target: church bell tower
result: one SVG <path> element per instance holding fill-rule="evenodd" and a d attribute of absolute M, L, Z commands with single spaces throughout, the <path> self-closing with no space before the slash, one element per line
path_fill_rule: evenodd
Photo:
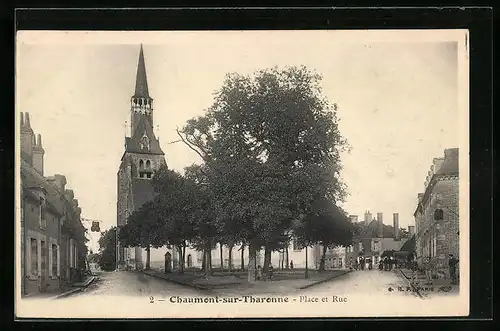
<path fill-rule="evenodd" d="M 155 198 L 151 180 L 159 167 L 166 164 L 165 155 L 160 146 L 159 140 L 155 135 L 153 127 L 153 99 L 149 94 L 144 53 L 141 43 L 139 55 L 134 93 L 130 99 L 131 106 L 130 111 L 130 136 L 125 136 L 125 150 L 123 154 L 117 176 L 117 220 L 118 232 L 120 227 L 126 224 L 129 216 L 133 211 L 137 210 L 145 203 Z M 142 248 L 122 248 L 117 242 L 117 267 L 121 269 L 132 268 L 139 269 L 143 268 L 142 258 L 143 252 Z"/>

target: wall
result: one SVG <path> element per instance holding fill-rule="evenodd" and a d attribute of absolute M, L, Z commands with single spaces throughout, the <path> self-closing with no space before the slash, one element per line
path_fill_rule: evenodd
<path fill-rule="evenodd" d="M 24 257 L 26 262 L 25 266 L 26 284 L 26 293 L 40 292 L 40 285 L 44 286 L 47 290 L 51 290 L 59 288 L 59 279 L 56 272 L 55 276 L 52 272 L 52 245 L 58 243 L 58 226 L 59 218 L 48 210 L 46 212 L 46 222 L 47 224 L 45 228 L 41 228 L 39 222 L 39 207 L 37 201 L 33 201 L 27 199 L 24 210 L 25 213 L 24 218 L 26 226 L 26 233 Z M 31 239 L 37 240 L 37 264 L 38 274 L 35 274 L 31 267 L 32 260 L 31 251 Z M 41 242 L 45 242 L 45 268 L 42 273 L 42 251 Z M 58 270 L 60 273 L 60 246 L 58 250 L 59 259 L 59 266 Z M 58 261 L 55 262 L 57 266 Z"/>

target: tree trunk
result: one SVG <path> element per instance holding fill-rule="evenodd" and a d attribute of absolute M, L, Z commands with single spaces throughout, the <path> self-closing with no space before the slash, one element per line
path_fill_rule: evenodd
<path fill-rule="evenodd" d="M 318 269 L 321 273 L 321 271 L 325 271 L 325 262 L 327 247 L 326 245 L 323 245 L 322 254 L 320 262 L 319 269 Z"/>
<path fill-rule="evenodd" d="M 187 246 L 185 242 L 183 244 L 183 251 L 182 255 L 183 257 L 183 261 L 182 266 L 183 264 L 183 270 L 185 270 L 186 264 L 186 246 Z"/>
<path fill-rule="evenodd" d="M 146 254 L 147 252 L 146 259 L 146 264 L 145 268 L 146 270 L 150 270 L 150 245 L 148 244 L 146 248 Z"/>
<path fill-rule="evenodd" d="M 184 272 L 184 264 L 183 249 L 182 245 L 177 246 L 177 247 L 179 254 L 179 273 L 183 274 Z"/>
<path fill-rule="evenodd" d="M 202 250 L 203 254 L 202 260 L 202 264 L 201 268 L 202 272 L 205 272 L 206 270 L 205 271 L 206 267 L 206 250 L 204 249 Z"/>
<path fill-rule="evenodd" d="M 244 257 L 245 245 L 246 244 L 242 244 L 241 251 L 241 270 L 244 271 L 245 267 Z"/>
<path fill-rule="evenodd" d="M 264 259 L 263 272 L 264 274 L 268 274 L 269 270 L 269 266 L 271 263 L 271 249 L 266 246 L 264 250 Z"/>
<path fill-rule="evenodd" d="M 308 268 L 308 246 L 305 246 L 305 278 L 308 278 L 309 277 Z"/>
<path fill-rule="evenodd" d="M 211 246 L 210 242 L 208 242 L 205 247 L 204 250 L 204 267 L 205 276 L 208 277 L 212 276 L 211 259 Z"/>
<path fill-rule="evenodd" d="M 286 259 L 286 267 L 284 268 L 289 269 L 289 259 L 288 244 L 285 249 Z"/>
<path fill-rule="evenodd" d="M 228 248 L 228 271 L 231 272 L 232 270 L 232 255 L 233 245 L 230 245 Z"/>
<path fill-rule="evenodd" d="M 223 261 L 224 263 L 223 256 L 223 244 L 221 243 L 219 243 L 220 253 L 220 265 L 221 273 L 224 269 L 224 265 Z"/>
<path fill-rule="evenodd" d="M 252 240 L 249 244 L 249 251 L 248 272 L 248 281 L 251 282 L 255 282 L 256 278 L 256 260 L 257 246 L 255 242 Z"/>

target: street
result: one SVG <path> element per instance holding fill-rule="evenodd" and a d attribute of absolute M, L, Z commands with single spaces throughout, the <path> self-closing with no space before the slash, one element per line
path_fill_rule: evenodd
<path fill-rule="evenodd" d="M 396 272 L 392 271 L 366 270 L 357 270 L 328 282 L 307 289 L 307 293 L 315 294 L 326 293 L 326 292 L 349 296 L 360 295 L 396 297 L 412 297 L 419 298 L 416 294 L 411 291 L 406 290 L 407 284 Z M 402 286 L 405 291 L 400 291 Z"/>
<path fill-rule="evenodd" d="M 177 294 L 188 295 L 200 295 L 200 291 L 172 283 L 137 272 L 122 272 L 104 272 L 98 273 L 99 279 L 93 283 L 83 291 L 71 296 L 72 297 L 103 297 L 116 296 L 139 297 L 151 297 L 159 298 Z"/>

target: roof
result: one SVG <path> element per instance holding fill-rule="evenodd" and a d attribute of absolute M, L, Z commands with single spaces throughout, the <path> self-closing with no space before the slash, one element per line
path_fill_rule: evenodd
<path fill-rule="evenodd" d="M 404 251 L 411 252 L 415 251 L 416 247 L 416 242 L 415 235 L 413 235 L 410 239 L 406 241 L 400 249 L 400 251 Z"/>
<path fill-rule="evenodd" d="M 382 242 L 382 248 L 387 251 L 399 251 L 404 244 L 405 244 L 407 240 L 405 239 L 398 240 L 394 240 L 394 238 L 382 238 L 378 239 Z"/>
<path fill-rule="evenodd" d="M 53 211 L 61 216 L 63 213 L 63 209 L 62 202 L 60 198 L 61 196 L 58 190 L 51 184 L 39 173 L 30 165 L 26 161 L 21 159 L 21 173 L 23 177 L 23 186 L 26 188 L 30 188 L 39 187 L 47 190 L 46 201 Z"/>
<path fill-rule="evenodd" d="M 426 202 L 431 192 L 438 177 L 447 176 L 459 176 L 459 148 L 451 148 L 449 149 L 445 149 L 444 153 L 445 155 L 443 162 L 439 169 L 433 174 L 431 179 L 425 190 L 425 191 L 414 212 L 414 216 L 416 216 L 422 204 Z"/>
<path fill-rule="evenodd" d="M 151 180 L 147 179 L 138 178 L 134 178 L 132 181 L 132 190 L 133 202 L 134 210 L 138 210 L 143 204 L 154 199 L 154 189 Z"/>
<path fill-rule="evenodd" d="M 377 220 L 372 220 L 369 224 L 362 229 L 360 234 L 359 237 L 370 238 L 375 238 L 379 237 L 379 221 Z M 382 238 L 392 238 L 394 237 L 393 228 L 394 227 L 383 224 L 383 233 Z"/>
<path fill-rule="evenodd" d="M 459 149 L 457 148 L 453 148 L 451 149 L 446 149 L 445 152 L 445 157 L 443 163 L 439 169 L 436 173 L 437 176 L 442 175 L 440 176 L 449 175 L 455 175 L 459 173 Z"/>
<path fill-rule="evenodd" d="M 142 97 L 149 98 L 149 93 L 148 88 L 146 71 L 144 57 L 142 44 L 141 43 L 138 63 L 136 79 L 136 83 L 134 97 Z"/>
<path fill-rule="evenodd" d="M 134 135 L 131 137 L 125 137 L 125 148 L 126 152 L 131 152 L 145 154 L 165 155 L 161 148 L 158 139 L 154 136 L 153 126 L 151 125 L 147 116 L 141 116 L 139 121 L 134 129 Z M 145 133 L 149 140 L 150 148 L 147 150 L 142 149 L 140 143 L 142 138 Z"/>

